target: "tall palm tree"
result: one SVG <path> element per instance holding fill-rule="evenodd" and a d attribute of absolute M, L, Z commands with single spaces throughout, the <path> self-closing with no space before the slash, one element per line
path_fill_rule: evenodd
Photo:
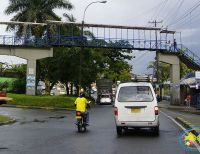
<path fill-rule="evenodd" d="M 70 10 L 74 7 L 73 6 L 68 0 L 9 0 L 9 6 L 6 8 L 5 13 L 5 14 L 9 15 L 15 13 L 16 13 L 14 17 L 10 20 L 13 21 L 30 22 L 34 22 L 41 23 L 46 21 L 47 20 L 61 20 L 61 18 L 57 15 L 54 13 L 54 9 L 64 8 L 65 9 Z M 22 26 L 18 26 L 17 28 L 11 25 L 10 24 L 7 28 L 8 30 L 12 30 L 15 28 L 16 31 L 17 29 L 17 34 L 19 35 L 23 35 L 23 32 L 27 33 L 28 32 L 26 31 L 31 29 L 31 33 L 34 35 L 42 35 L 45 29 L 37 26 L 34 26 L 28 27 L 24 25 Z"/>

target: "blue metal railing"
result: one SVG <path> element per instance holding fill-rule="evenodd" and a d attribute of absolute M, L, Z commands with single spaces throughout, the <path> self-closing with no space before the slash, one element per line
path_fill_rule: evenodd
<path fill-rule="evenodd" d="M 32 37 L 20 37 L 5 35 L 0 35 L 0 45 L 4 45 L 25 46 L 32 46 L 36 47 L 51 46 L 56 46 L 77 47 L 82 47 L 80 46 L 95 48 L 115 48 L 137 50 L 154 50 L 165 51 L 169 52 L 176 53 L 181 56 L 183 56 L 192 62 L 200 66 L 200 57 L 183 45 L 179 44 L 175 47 L 172 43 L 171 45 L 166 42 L 166 40 L 157 40 L 133 39 L 126 39 L 122 40 L 118 38 L 95 37 L 83 37 L 79 35 L 75 36 L 67 35 L 52 35 L 40 37 L 30 36 Z"/>
<path fill-rule="evenodd" d="M 188 60 L 194 63 L 200 67 L 200 57 L 196 54 L 193 52 L 188 48 L 182 44 L 178 44 L 177 47 L 172 46 L 168 46 L 167 51 L 170 52 L 176 53 L 180 56 L 184 56 Z"/>
<path fill-rule="evenodd" d="M 117 38 L 105 38 L 101 37 L 91 38 L 79 36 L 59 35 L 53 35 L 41 37 L 19 37 L 4 35 L 0 35 L 0 45 L 11 45 L 30 46 L 34 46 L 38 47 L 43 46 L 78 46 L 102 48 L 115 48 L 134 49 L 138 49 L 144 50 L 142 49 L 149 50 L 165 50 L 167 49 L 166 42 L 165 40 L 158 40 L 156 46 L 156 41 L 154 40 L 135 39 L 131 39 L 121 40 Z"/>

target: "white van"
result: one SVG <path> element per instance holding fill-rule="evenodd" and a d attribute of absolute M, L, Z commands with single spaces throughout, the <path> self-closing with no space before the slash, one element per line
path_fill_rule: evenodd
<path fill-rule="evenodd" d="M 114 110 L 116 126 L 117 134 L 121 136 L 123 129 L 134 128 L 144 128 L 148 127 L 152 129 L 155 133 L 157 135 L 159 135 L 159 115 L 158 106 L 155 93 L 151 84 L 152 83 L 142 82 L 132 82 L 128 83 L 125 83 L 119 84 L 116 95 L 114 106 Z"/>

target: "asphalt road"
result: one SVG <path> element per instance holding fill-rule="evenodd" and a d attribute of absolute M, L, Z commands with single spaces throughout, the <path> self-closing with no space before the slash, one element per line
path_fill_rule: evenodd
<path fill-rule="evenodd" d="M 112 107 L 110 106 L 98 106 L 90 110 L 90 125 L 86 133 L 78 133 L 75 124 L 75 119 L 74 112 L 70 111 L 55 111 L 35 110 L 27 109 L 5 108 L 0 107 L 0 114 L 8 115 L 17 119 L 16 124 L 5 126 L 0 126 L 0 153 L 5 154 L 77 154 L 182 154 L 189 153 L 178 144 L 178 137 L 181 131 L 173 122 L 162 114 L 160 116 L 160 137 L 153 136 L 151 131 L 147 130 L 139 130 L 135 131 L 133 130 L 126 133 L 121 137 L 117 137 L 116 133 Z"/>

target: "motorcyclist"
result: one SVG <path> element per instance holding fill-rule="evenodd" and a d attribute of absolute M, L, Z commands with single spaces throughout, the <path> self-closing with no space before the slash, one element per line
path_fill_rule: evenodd
<path fill-rule="evenodd" d="M 87 107 L 90 107 L 90 102 L 88 102 L 88 101 L 85 97 L 85 93 L 83 92 L 81 92 L 79 97 L 78 97 L 74 103 L 76 107 L 76 111 L 80 111 L 81 113 L 85 115 L 85 121 L 87 125 L 89 121 L 89 112 L 87 111 Z"/>

